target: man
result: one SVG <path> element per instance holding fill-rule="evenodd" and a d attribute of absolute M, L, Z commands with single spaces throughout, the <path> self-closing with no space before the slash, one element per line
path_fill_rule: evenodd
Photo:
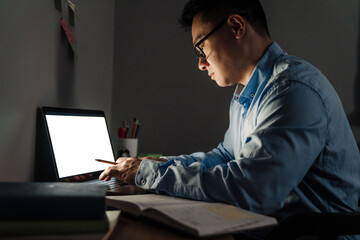
<path fill-rule="evenodd" d="M 160 159 L 120 158 L 118 163 L 103 172 L 99 179 L 108 180 L 113 176 L 142 188 L 175 196 L 201 200 L 223 202 L 263 214 L 275 216 L 279 219 L 302 212 L 353 212 L 357 210 L 360 193 L 360 158 L 358 149 L 339 98 L 332 86 L 319 70 L 303 60 L 289 55 L 270 39 L 264 12 L 258 0 L 190 0 L 185 7 L 180 21 L 186 29 L 191 29 L 194 48 L 199 60 L 198 65 L 200 70 L 205 71 L 221 87 L 237 85 L 230 107 L 230 124 L 223 141 L 214 149 L 207 153 L 198 153 Z"/>

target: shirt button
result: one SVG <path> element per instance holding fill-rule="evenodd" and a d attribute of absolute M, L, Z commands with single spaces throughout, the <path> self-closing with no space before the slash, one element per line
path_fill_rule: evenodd
<path fill-rule="evenodd" d="M 146 184 L 146 180 L 142 179 L 141 182 L 142 185 L 145 185 Z"/>
<path fill-rule="evenodd" d="M 253 94 L 250 95 L 252 99 L 254 96 L 254 94 Z"/>
<path fill-rule="evenodd" d="M 173 189 L 170 185 L 168 188 L 169 193 L 170 191 L 171 193 Z"/>
<path fill-rule="evenodd" d="M 246 118 L 247 116 L 247 114 L 243 114 L 243 117 Z"/>

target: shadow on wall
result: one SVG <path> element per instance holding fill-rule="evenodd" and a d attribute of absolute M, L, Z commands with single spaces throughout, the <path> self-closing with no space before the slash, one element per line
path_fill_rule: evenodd
<path fill-rule="evenodd" d="M 349 117 L 349 121 L 351 125 L 356 139 L 358 143 L 359 149 L 360 147 L 360 5 L 359 7 L 359 14 L 358 33 L 357 54 L 357 62 L 356 67 L 357 65 L 357 71 L 355 76 L 354 87 L 354 101 L 355 107 L 354 112 L 351 113 Z"/>
<path fill-rule="evenodd" d="M 61 40 L 58 46 L 57 51 L 57 63 L 56 95 L 56 101 L 58 106 L 65 107 L 71 107 L 74 103 L 74 68 L 75 54 L 71 48 L 69 44 L 65 33 L 61 26 L 58 27 L 61 32 Z M 63 16 L 69 16 L 66 19 L 71 26 L 74 27 L 74 17 L 72 11 L 64 11 L 62 5 L 62 0 L 54 0 L 54 5 L 57 10 Z"/>

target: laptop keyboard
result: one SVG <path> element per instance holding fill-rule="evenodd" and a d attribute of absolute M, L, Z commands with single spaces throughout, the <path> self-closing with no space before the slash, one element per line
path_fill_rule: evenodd
<path fill-rule="evenodd" d="M 111 178 L 111 180 L 107 181 L 102 181 L 100 180 L 92 182 L 92 183 L 97 184 L 101 184 L 106 185 L 108 186 L 108 190 L 109 190 L 113 191 L 123 186 L 128 185 L 128 184 L 119 180 L 115 178 Z"/>

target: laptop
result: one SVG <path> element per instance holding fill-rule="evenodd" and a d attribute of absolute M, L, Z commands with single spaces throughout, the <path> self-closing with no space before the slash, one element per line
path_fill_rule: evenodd
<path fill-rule="evenodd" d="M 45 124 L 45 130 L 50 148 L 52 165 L 54 168 L 55 179 L 60 182 L 78 182 L 92 184 L 104 184 L 108 185 L 108 194 L 130 194 L 134 193 L 135 186 L 132 186 L 113 178 L 109 181 L 103 181 L 97 180 L 100 174 L 111 165 L 94 160 L 99 159 L 115 162 L 115 158 L 104 112 L 100 110 L 73 109 L 65 108 L 42 107 L 41 110 L 43 120 Z"/>

